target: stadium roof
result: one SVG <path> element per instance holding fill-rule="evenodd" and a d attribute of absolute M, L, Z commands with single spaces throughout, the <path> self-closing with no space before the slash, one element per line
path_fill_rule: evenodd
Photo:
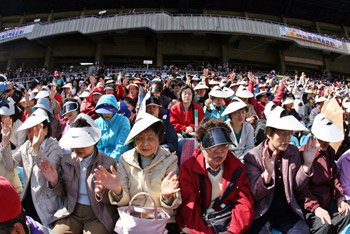
<path fill-rule="evenodd" d="M 176 9 L 180 13 L 201 13 L 202 10 L 219 10 L 245 12 L 287 17 L 288 18 L 297 18 L 334 24 L 350 26 L 350 0 L 258 0 L 201 0 L 134 0 L 0 0 L 0 12 L 1 16 L 31 14 L 69 11 L 78 11 L 86 8 L 87 10 L 94 9 L 126 9 L 149 8 L 165 10 L 171 8 Z"/>

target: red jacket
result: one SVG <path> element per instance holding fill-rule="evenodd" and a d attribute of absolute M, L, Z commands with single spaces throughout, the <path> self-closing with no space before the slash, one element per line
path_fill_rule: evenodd
<path fill-rule="evenodd" d="M 254 110 L 255 110 L 259 118 L 262 119 L 263 117 L 263 112 L 267 103 L 264 103 L 256 100 L 255 97 L 251 97 L 253 98 L 250 98 L 250 103 L 254 106 Z M 283 98 L 284 88 L 285 87 L 279 87 L 278 93 L 277 94 L 273 100 L 273 101 L 276 105 L 280 105 Z M 254 82 L 250 81 L 249 80 L 248 90 L 254 94 Z"/>
<path fill-rule="evenodd" d="M 203 108 L 197 104 L 193 102 L 192 103 L 188 112 L 187 116 L 187 120 L 185 122 L 185 111 L 181 102 L 180 102 L 171 107 L 170 112 L 170 121 L 173 125 L 177 133 L 178 132 L 185 131 L 186 127 L 190 126 L 194 129 L 195 129 L 194 120 L 194 109 L 198 110 L 198 125 L 202 121 L 204 114 Z"/>
<path fill-rule="evenodd" d="M 80 112 L 88 115 L 94 120 L 95 120 L 100 117 L 95 111 L 95 107 L 97 103 L 94 103 L 92 97 L 92 95 L 96 92 L 98 92 L 102 94 L 103 96 L 105 93 L 103 87 L 98 86 L 94 88 L 89 95 L 89 96 L 86 102 L 84 100 L 82 103 L 80 108 Z"/>
<path fill-rule="evenodd" d="M 196 150 L 191 158 L 182 164 L 180 171 L 180 179 L 182 199 L 182 203 L 178 210 L 177 217 L 177 222 L 180 226 L 180 230 L 185 226 L 192 233 L 214 233 L 212 229 L 205 223 L 201 216 L 201 196 L 199 192 L 199 174 L 203 174 L 205 183 L 206 192 L 205 199 L 206 207 L 209 207 L 211 194 L 211 183 L 205 166 L 204 157 L 200 150 Z M 243 171 L 236 182 L 236 188 L 227 198 L 223 203 L 227 204 L 231 202 L 235 205 L 231 217 L 231 223 L 227 231 L 234 233 L 242 233 L 248 229 L 252 223 L 254 214 L 253 201 L 250 190 L 250 184 L 243 165 L 238 159 L 229 152 L 224 162 L 223 183 L 223 191 L 225 190 L 231 179 L 232 174 L 240 165 L 243 169 Z"/>
<path fill-rule="evenodd" d="M 123 98 L 124 92 L 124 88 L 122 84 L 120 84 L 116 86 L 117 88 L 117 92 L 116 90 L 115 96 L 117 100 L 118 101 Z"/>

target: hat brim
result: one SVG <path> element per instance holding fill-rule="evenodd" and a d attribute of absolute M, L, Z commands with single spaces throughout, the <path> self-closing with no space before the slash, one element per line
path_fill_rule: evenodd
<path fill-rule="evenodd" d="M 311 128 L 311 131 L 316 138 L 326 142 L 332 143 L 333 142 L 339 142 L 343 140 L 344 138 L 344 134 L 342 130 L 336 125 L 332 122 L 322 113 L 320 113 L 315 117 L 314 122 Z"/>
<path fill-rule="evenodd" d="M 64 135 L 59 142 L 59 145 L 63 148 L 71 148 L 69 149 L 76 148 L 82 148 L 91 146 L 97 144 L 101 136 L 101 132 L 98 128 L 94 127 L 87 127 L 75 128 L 73 127 L 68 130 L 66 134 L 64 134 Z"/>
<path fill-rule="evenodd" d="M 19 127 L 17 131 L 20 131 L 28 129 L 33 127 L 45 121 L 46 120 L 48 120 L 48 117 L 46 116 L 32 116 L 34 115 L 30 116 L 29 115 L 28 119 L 26 119 L 24 123 Z"/>
<path fill-rule="evenodd" d="M 280 118 L 275 118 L 275 116 L 269 115 L 266 122 L 266 127 L 271 127 L 282 130 L 299 131 L 301 131 L 308 132 L 309 130 L 293 116 L 287 116 Z"/>
<path fill-rule="evenodd" d="M 51 114 L 52 114 L 52 110 L 50 109 L 46 109 L 48 108 L 44 105 L 40 104 L 37 104 L 33 107 L 36 108 L 41 108 L 47 111 Z"/>
<path fill-rule="evenodd" d="M 99 114 L 115 114 L 116 112 L 115 113 L 104 108 L 98 108 L 100 109 L 96 109 L 95 112 Z"/>
<path fill-rule="evenodd" d="M 245 108 L 247 105 L 241 101 L 238 102 L 230 103 L 227 107 L 223 112 L 222 115 L 225 116 L 223 115 L 228 115 L 232 113 L 241 109 Z"/>
<path fill-rule="evenodd" d="M 136 136 L 156 122 L 160 122 L 161 120 L 148 113 L 144 112 L 145 113 L 140 113 L 141 115 L 136 121 L 129 134 L 126 140 L 124 145 L 126 145 L 133 141 Z"/>

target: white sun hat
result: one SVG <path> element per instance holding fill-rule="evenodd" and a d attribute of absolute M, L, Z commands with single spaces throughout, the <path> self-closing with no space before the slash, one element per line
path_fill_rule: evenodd
<path fill-rule="evenodd" d="M 270 127 L 282 130 L 299 131 L 308 131 L 308 129 L 302 124 L 293 116 L 291 115 L 283 116 L 284 111 L 279 108 L 276 107 L 275 109 L 271 111 L 267 117 L 266 126 L 266 127 Z"/>
<path fill-rule="evenodd" d="M 74 122 L 75 122 L 80 119 L 85 119 L 90 126 L 91 124 L 91 127 L 71 127 L 67 132 L 61 139 L 58 144 L 63 148 L 67 149 L 88 147 L 94 145 L 98 142 L 101 137 L 101 131 L 91 117 L 83 113 L 80 113 L 77 117 Z"/>
<path fill-rule="evenodd" d="M 234 98 L 233 98 L 231 102 L 227 107 L 222 114 L 223 116 L 226 115 L 230 114 L 243 108 L 247 107 L 246 103 L 245 103 L 238 98 L 236 97 Z"/>
<path fill-rule="evenodd" d="M 195 90 L 205 89 L 209 89 L 206 85 L 201 82 L 199 82 L 194 89 Z"/>
<path fill-rule="evenodd" d="M 349 109 L 350 105 L 350 101 L 348 97 L 344 98 L 344 99 L 342 103 L 343 108 L 345 109 Z"/>
<path fill-rule="evenodd" d="M 50 123 L 49 118 L 46 111 L 40 108 L 38 108 L 28 117 L 18 129 L 17 131 L 25 130 L 33 127 L 45 121 L 46 120 Z"/>
<path fill-rule="evenodd" d="M 317 96 L 315 100 L 315 103 L 319 103 L 327 101 L 327 99 L 326 98 Z"/>
<path fill-rule="evenodd" d="M 227 96 L 225 92 L 218 86 L 216 86 L 209 92 L 209 96 L 220 98 L 226 98 Z"/>
<path fill-rule="evenodd" d="M 7 100 L 7 104 L 2 106 L 0 109 L 0 115 L 9 116 L 13 115 L 14 114 L 15 114 L 14 100 L 10 97 Z"/>
<path fill-rule="evenodd" d="M 88 91 L 83 91 L 79 96 L 80 98 L 84 98 L 89 97 L 90 92 Z"/>
<path fill-rule="evenodd" d="M 321 113 L 320 113 L 315 117 L 311 130 L 312 134 L 318 139 L 327 142 L 331 143 L 334 142 L 339 142 L 343 140 L 344 139 L 344 135 L 343 131 L 328 118 L 325 114 Z"/>
<path fill-rule="evenodd" d="M 49 92 L 45 90 L 42 90 L 39 92 L 38 93 L 35 97 L 35 99 L 37 99 L 49 97 Z"/>
<path fill-rule="evenodd" d="M 209 85 L 217 85 L 220 83 L 218 81 L 214 80 L 210 80 L 209 83 Z"/>
<path fill-rule="evenodd" d="M 61 88 L 68 88 L 72 89 L 72 84 L 71 83 L 67 83 Z"/>
<path fill-rule="evenodd" d="M 29 99 L 30 101 L 34 99 L 35 98 L 35 94 L 33 92 L 29 92 Z M 20 104 L 22 102 L 26 102 L 25 97 L 24 97 L 20 100 Z"/>
<path fill-rule="evenodd" d="M 225 87 L 224 86 L 223 91 L 226 95 L 227 99 L 229 97 L 232 97 L 235 93 L 231 88 Z"/>
<path fill-rule="evenodd" d="M 135 123 L 130 132 L 126 140 L 124 145 L 126 145 L 133 141 L 136 136 L 156 122 L 160 122 L 161 120 L 146 112 L 141 112 L 143 113 L 139 113 L 139 115 L 135 122 Z"/>
<path fill-rule="evenodd" d="M 247 87 L 246 87 L 242 85 L 240 85 L 235 95 L 236 96 L 240 98 L 250 98 L 254 97 L 253 93 L 250 92 Z"/>
<path fill-rule="evenodd" d="M 282 107 L 283 105 L 287 105 L 293 103 L 294 103 L 294 101 L 295 99 L 291 97 L 287 97 L 282 103 Z"/>

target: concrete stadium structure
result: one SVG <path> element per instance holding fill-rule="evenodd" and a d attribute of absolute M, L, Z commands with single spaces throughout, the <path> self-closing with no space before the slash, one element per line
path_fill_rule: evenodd
<path fill-rule="evenodd" d="M 243 12 L 204 10 L 199 14 L 173 14 L 166 12 L 154 12 L 149 9 L 137 9 L 136 12 L 124 14 L 133 10 L 126 9 L 122 10 L 109 9 L 106 16 L 98 16 L 98 10 L 85 10 L 70 12 L 31 14 L 4 16 L 0 18 L 2 28 L 27 24 L 32 24 L 33 20 L 39 18 L 42 22 L 34 24 L 30 33 L 10 37 L 6 39 L 0 39 L 0 64 L 2 68 L 24 65 L 43 66 L 79 64 L 81 62 L 98 62 L 105 65 L 141 64 L 144 59 L 153 60 L 155 65 L 172 64 L 200 64 L 204 62 L 216 63 L 227 62 L 239 65 L 247 65 L 263 69 L 275 69 L 283 72 L 296 70 L 323 71 L 350 74 L 350 44 L 348 38 L 349 27 L 345 25 L 339 25 L 307 20 Z M 291 27 L 301 28 L 306 31 L 332 35 L 336 34 L 344 37 L 341 41 L 342 45 L 340 49 L 298 39 L 283 36 L 280 32 L 280 25 L 292 25 Z"/>

